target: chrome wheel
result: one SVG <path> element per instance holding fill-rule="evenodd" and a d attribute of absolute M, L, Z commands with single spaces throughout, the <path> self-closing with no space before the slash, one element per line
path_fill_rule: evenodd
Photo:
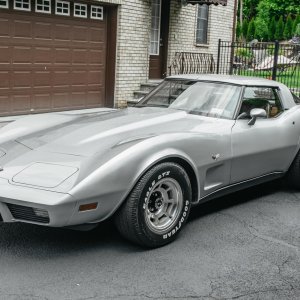
<path fill-rule="evenodd" d="M 145 216 L 146 222 L 150 229 L 154 232 L 160 234 L 167 232 L 177 221 L 183 206 L 183 193 L 181 188 L 178 182 L 171 178 L 163 178 L 154 185 L 150 191 L 146 203 Z"/>

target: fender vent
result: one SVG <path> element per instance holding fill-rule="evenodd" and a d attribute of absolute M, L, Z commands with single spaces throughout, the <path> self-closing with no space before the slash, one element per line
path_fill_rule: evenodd
<path fill-rule="evenodd" d="M 7 204 L 7 206 L 11 213 L 13 217 L 17 220 L 22 220 L 46 224 L 50 222 L 49 216 L 47 211 L 42 210 L 29 207 L 12 204 Z M 42 215 L 40 212 L 42 212 L 43 211 Z"/>

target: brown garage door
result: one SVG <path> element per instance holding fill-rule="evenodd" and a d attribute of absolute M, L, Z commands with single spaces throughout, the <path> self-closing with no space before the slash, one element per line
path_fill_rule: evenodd
<path fill-rule="evenodd" d="M 35 1 L 29 1 L 30 7 L 29 11 L 25 11 L 15 5 L 22 5 L 28 1 L 7 1 L 11 7 L 7 9 L 0 7 L 0 115 L 19 114 L 31 112 L 42 112 L 69 109 L 77 109 L 104 106 L 105 102 L 105 82 L 107 35 L 107 16 L 105 7 L 100 15 L 102 6 L 78 3 L 83 5 L 76 7 L 77 18 L 75 16 L 74 3 L 69 1 L 59 1 L 59 7 L 55 1 L 38 1 L 43 4 L 38 9 L 45 10 L 43 14 L 36 12 L 37 8 Z M 47 7 L 46 3 L 51 4 L 51 8 Z M 65 13 L 70 15 L 58 15 Z"/>

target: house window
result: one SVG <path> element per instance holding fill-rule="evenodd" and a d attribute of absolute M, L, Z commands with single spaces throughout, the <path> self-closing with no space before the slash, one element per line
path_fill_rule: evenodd
<path fill-rule="evenodd" d="M 209 7 L 207 4 L 203 4 L 198 6 L 197 24 L 196 35 L 196 43 L 199 44 L 207 44 L 208 42 L 208 38 L 207 40 L 208 34 L 208 19 Z"/>
<path fill-rule="evenodd" d="M 51 0 L 36 0 L 36 5 L 35 10 L 36 12 L 45 13 L 51 13 Z"/>
<path fill-rule="evenodd" d="M 9 0 L 0 0 L 0 8 L 9 8 L 8 1 Z"/>
<path fill-rule="evenodd" d="M 56 0 L 56 12 L 54 12 L 58 15 L 70 16 L 70 2 L 66 1 L 62 1 Z"/>
<path fill-rule="evenodd" d="M 92 5 L 91 8 L 91 19 L 94 19 L 103 20 L 103 7 L 101 6 L 96 6 Z"/>
<path fill-rule="evenodd" d="M 88 5 L 84 4 L 75 3 L 74 6 L 74 16 L 76 17 L 87 18 L 87 6 Z"/>
<path fill-rule="evenodd" d="M 30 0 L 14 0 L 14 9 L 18 10 L 29 11 L 31 10 L 31 4 Z"/>
<path fill-rule="evenodd" d="M 151 27 L 150 46 L 150 50 L 149 48 L 150 55 L 159 55 L 160 41 L 160 33 L 161 13 L 161 0 L 152 0 L 152 12 Z"/>

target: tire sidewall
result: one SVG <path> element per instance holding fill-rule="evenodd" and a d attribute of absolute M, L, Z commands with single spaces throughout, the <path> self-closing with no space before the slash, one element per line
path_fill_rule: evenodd
<path fill-rule="evenodd" d="M 191 203 L 191 187 L 189 179 L 185 171 L 179 166 L 175 164 L 168 164 L 166 163 L 153 169 L 152 173 L 146 182 L 141 192 L 138 205 L 138 216 L 140 217 L 138 221 L 140 225 L 144 235 L 147 239 L 151 241 L 151 244 L 159 245 L 163 245 L 168 243 L 174 240 L 181 230 L 183 226 L 186 222 L 189 214 Z M 145 218 L 145 211 L 147 208 L 147 203 L 150 196 L 150 191 L 155 184 L 162 179 L 166 178 L 170 178 L 176 180 L 179 184 L 182 190 L 183 198 L 183 205 L 176 222 L 165 232 L 161 234 L 156 233 L 151 230 L 147 224 Z"/>

